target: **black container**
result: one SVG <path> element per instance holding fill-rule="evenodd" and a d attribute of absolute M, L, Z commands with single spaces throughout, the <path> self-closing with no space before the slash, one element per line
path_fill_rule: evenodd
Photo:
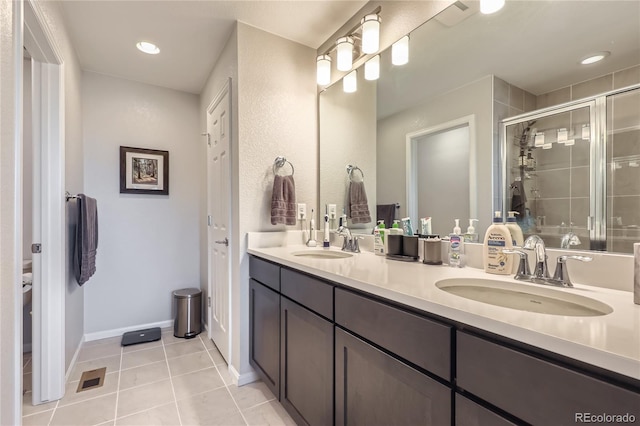
<path fill-rule="evenodd" d="M 418 257 L 418 236 L 410 236 L 404 235 L 402 243 L 402 255 L 413 257 L 417 259 Z"/>
<path fill-rule="evenodd" d="M 403 255 L 403 235 L 387 235 L 388 241 L 388 250 L 387 254 L 392 255 Z"/>

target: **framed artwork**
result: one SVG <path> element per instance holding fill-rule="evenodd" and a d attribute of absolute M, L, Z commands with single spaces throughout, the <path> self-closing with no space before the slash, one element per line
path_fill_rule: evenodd
<path fill-rule="evenodd" d="M 120 193 L 144 194 L 165 195 L 169 195 L 169 152 L 165 151 L 137 148 L 120 146 Z"/>

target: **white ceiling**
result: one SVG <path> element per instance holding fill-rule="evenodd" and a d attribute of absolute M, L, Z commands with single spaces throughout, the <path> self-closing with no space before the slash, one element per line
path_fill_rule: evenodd
<path fill-rule="evenodd" d="M 363 0 L 333 1 L 302 0 L 292 1 L 220 1 L 216 0 L 130 1 L 61 0 L 66 25 L 83 69 L 197 94 L 201 91 L 232 30 L 235 21 L 240 21 L 263 30 L 316 49 L 368 2 Z M 136 49 L 135 43 L 142 40 L 153 42 L 162 49 L 159 55 L 144 55 Z"/>

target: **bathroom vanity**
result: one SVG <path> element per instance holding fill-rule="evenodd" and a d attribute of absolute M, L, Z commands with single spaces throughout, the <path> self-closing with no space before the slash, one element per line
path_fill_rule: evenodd
<path fill-rule="evenodd" d="M 344 258 L 315 256 L 310 248 L 306 255 L 301 247 L 250 248 L 250 363 L 298 424 L 419 424 L 442 425 L 575 424 L 590 416 L 633 416 L 640 422 L 640 308 L 632 303 L 632 293 L 577 285 L 575 291 L 613 307 L 611 314 L 589 317 L 549 315 L 504 308 L 470 300 L 440 290 L 435 283 L 452 278 L 494 279 L 482 271 L 397 262 L 365 252 Z M 510 277 L 495 277 L 497 281 L 512 282 Z"/>

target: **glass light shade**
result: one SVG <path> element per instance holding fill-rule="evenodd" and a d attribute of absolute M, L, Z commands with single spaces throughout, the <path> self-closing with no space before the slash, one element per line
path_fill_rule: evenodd
<path fill-rule="evenodd" d="M 336 43 L 337 53 L 337 69 L 341 71 L 348 71 L 352 69 L 353 53 L 353 46 L 354 40 L 350 37 L 343 37 L 338 39 Z"/>
<path fill-rule="evenodd" d="M 328 85 L 331 80 L 331 59 L 329 55 L 319 55 L 317 58 L 317 85 Z"/>
<path fill-rule="evenodd" d="M 392 45 L 392 65 L 403 65 L 408 63 L 409 59 L 409 35 L 403 37 Z"/>
<path fill-rule="evenodd" d="M 369 54 L 376 53 L 379 49 L 380 18 L 378 14 L 371 14 L 364 17 L 361 22 L 362 28 L 362 53 Z"/>
<path fill-rule="evenodd" d="M 352 93 L 357 91 L 357 70 L 355 70 L 343 77 L 343 89 L 345 93 Z"/>
<path fill-rule="evenodd" d="M 580 62 L 582 65 L 586 65 L 595 63 L 600 61 L 610 55 L 610 52 L 606 51 L 602 52 L 599 52 L 595 53 L 583 58 Z"/>
<path fill-rule="evenodd" d="M 367 80 L 377 80 L 380 75 L 380 56 L 376 55 L 364 64 L 364 78 Z"/>
<path fill-rule="evenodd" d="M 480 0 L 480 9 L 481 13 L 486 14 L 491 14 L 496 12 L 500 10 L 505 4 L 505 0 Z"/>
<path fill-rule="evenodd" d="M 141 51 L 145 53 L 154 55 L 159 53 L 160 49 L 154 44 L 149 42 L 141 41 L 136 44 L 136 47 Z"/>

